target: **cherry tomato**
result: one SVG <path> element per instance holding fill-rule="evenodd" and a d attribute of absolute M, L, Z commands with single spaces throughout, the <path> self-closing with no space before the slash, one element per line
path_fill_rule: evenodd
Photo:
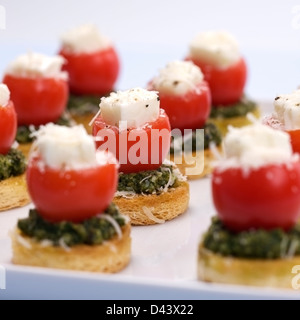
<path fill-rule="evenodd" d="M 291 162 L 291 163 L 279 165 L 270 165 L 246 172 L 239 168 L 232 168 L 222 171 L 215 169 L 213 173 L 212 185 L 213 199 L 218 215 L 227 227 L 235 231 L 241 231 L 253 228 L 261 228 L 266 229 L 281 228 L 287 230 L 293 226 L 299 220 L 300 214 L 300 162 Z"/>
<path fill-rule="evenodd" d="M 198 129 L 203 128 L 204 125 L 209 116 L 211 108 L 211 97 L 209 88 L 207 83 L 204 81 L 198 85 L 196 90 L 191 91 L 182 96 L 159 93 L 160 101 L 161 106 L 166 112 L 170 120 L 171 127 L 180 129 L 182 132 L 186 129 Z M 153 90 L 157 90 L 152 87 L 152 83 L 148 86 Z"/>
<path fill-rule="evenodd" d="M 40 163 L 40 159 L 36 157 L 31 159 L 28 165 L 27 174 L 27 181 L 29 192 L 33 202 L 41 216 L 47 220 L 53 222 L 68 221 L 79 222 L 101 213 L 105 210 L 112 201 L 117 185 L 118 173 L 116 164 L 102 164 L 96 167 L 86 168 L 88 169 L 62 171 L 48 167 L 43 168 Z"/>
<path fill-rule="evenodd" d="M 244 59 L 242 58 L 236 63 L 229 67 L 224 69 L 215 67 L 211 65 L 202 62 L 198 60 L 195 60 L 188 58 L 188 60 L 192 60 L 194 63 L 200 67 L 204 75 L 205 79 L 208 83 L 211 91 L 212 101 L 213 106 L 217 107 L 219 105 L 225 106 L 227 105 L 229 106 L 239 101 L 242 97 L 247 77 L 247 67 Z"/>
<path fill-rule="evenodd" d="M 63 70 L 67 71 L 69 75 L 69 84 L 71 93 L 81 95 L 101 95 L 112 91 L 114 85 L 117 79 L 119 73 L 120 65 L 118 56 L 114 48 L 106 49 L 91 53 L 79 53 L 81 54 L 70 53 L 62 49 L 59 54 L 65 58 L 66 60 Z"/>
<path fill-rule="evenodd" d="M 152 170 L 159 168 L 165 159 L 169 151 L 170 147 L 171 129 L 168 117 L 163 109 L 160 109 L 160 114 L 157 120 L 146 123 L 142 128 L 128 128 L 128 130 L 119 132 L 119 128 L 115 126 L 108 126 L 104 121 L 101 115 L 94 121 L 93 128 L 93 135 L 98 138 L 100 137 L 109 137 L 103 141 L 96 141 L 97 148 L 98 147 L 104 148 L 103 145 L 112 139 L 116 142 L 114 143 L 110 143 L 109 151 L 115 155 L 120 164 L 120 172 L 128 173 Z M 160 133 L 163 138 L 159 138 Z"/>
<path fill-rule="evenodd" d="M 300 129 L 296 129 L 298 130 L 294 130 L 286 131 L 290 136 L 291 143 L 293 151 L 293 152 L 298 153 L 300 153 Z"/>
<path fill-rule="evenodd" d="M 15 140 L 17 129 L 17 116 L 15 110 L 14 105 L 12 101 L 9 101 L 7 105 L 5 106 L 0 106 L 0 154 L 6 154 L 10 149 Z"/>
<path fill-rule="evenodd" d="M 18 120 L 18 125 L 40 125 L 57 121 L 65 109 L 68 98 L 68 86 L 66 80 L 55 78 L 33 78 L 17 77 L 10 75 L 5 75 L 3 81 L 8 87 L 11 93 L 11 99 L 14 103 Z"/>

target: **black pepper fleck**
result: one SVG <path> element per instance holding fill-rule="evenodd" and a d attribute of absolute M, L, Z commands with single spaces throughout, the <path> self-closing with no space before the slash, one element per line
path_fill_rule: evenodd
<path fill-rule="evenodd" d="M 157 101 L 160 101 L 160 99 L 161 98 L 157 97 Z"/>
<path fill-rule="evenodd" d="M 279 96 L 275 98 L 275 101 L 281 98 Z"/>
<path fill-rule="evenodd" d="M 147 104 L 146 107 L 147 109 L 149 106 L 149 104 Z"/>
<path fill-rule="evenodd" d="M 174 81 L 173 84 L 175 86 L 177 86 L 179 83 L 179 81 Z"/>

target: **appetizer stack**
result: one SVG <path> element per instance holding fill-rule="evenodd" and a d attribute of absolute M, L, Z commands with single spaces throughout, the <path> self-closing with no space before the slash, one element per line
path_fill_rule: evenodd
<path fill-rule="evenodd" d="M 17 130 L 17 116 L 15 111 L 14 104 L 10 98 L 10 92 L 8 88 L 5 84 L 0 84 L 0 137 L 1 135 L 0 144 L 0 211 L 3 211 L 18 207 L 21 207 L 29 203 L 30 201 L 25 180 L 25 173 L 26 165 L 25 158 L 22 152 L 12 147 L 13 143 L 14 143 Z"/>
<path fill-rule="evenodd" d="M 114 201 L 119 207 L 122 213 L 129 216 L 133 225 L 147 225 L 161 223 L 174 218 L 186 211 L 189 201 L 189 186 L 185 179 L 173 163 L 165 162 L 170 146 L 171 130 L 168 116 L 164 110 L 160 108 L 160 100 L 156 92 L 150 91 L 140 88 L 135 88 L 127 91 L 113 93 L 108 97 L 101 99 L 100 108 L 100 113 L 95 119 L 93 125 L 93 133 L 97 140 L 98 148 L 112 151 L 111 146 L 116 147 L 115 154 L 120 163 L 120 171 L 118 189 Z"/>
<path fill-rule="evenodd" d="M 247 113 L 252 113 L 255 117 L 259 117 L 260 113 L 256 104 L 244 96 L 244 89 L 247 78 L 247 68 L 245 60 L 240 53 L 238 44 L 235 38 L 227 32 L 223 31 L 209 31 L 198 34 L 191 43 L 189 53 L 187 60 L 193 61 L 196 65 L 200 67 L 204 75 L 204 79 L 208 82 L 211 91 L 212 101 L 212 110 L 210 116 L 210 121 L 217 125 L 221 131 L 225 136 L 229 125 L 236 127 L 241 127 L 250 123 L 247 117 Z"/>
<path fill-rule="evenodd" d="M 35 133 L 36 139 L 28 164 L 27 175 L 27 181 L 30 195 L 35 206 L 29 213 L 29 217 L 18 221 L 17 227 L 12 235 L 13 249 L 13 263 L 17 264 L 64 269 L 80 270 L 96 272 L 116 272 L 122 269 L 129 263 L 131 249 L 130 224 L 128 220 L 120 214 L 118 209 L 112 202 L 117 183 L 117 162 L 113 155 L 101 151 L 97 151 L 93 140 L 81 126 L 70 128 L 48 124 Z"/>
<path fill-rule="evenodd" d="M 68 109 L 75 121 L 80 124 L 83 124 L 88 132 L 91 133 L 91 127 L 89 123 L 98 111 L 99 100 L 103 96 L 110 93 L 113 89 L 119 73 L 120 66 L 119 57 L 110 40 L 103 36 L 99 31 L 95 25 L 84 25 L 66 32 L 62 37 L 61 49 L 59 53 L 65 60 L 63 69 L 68 72 L 69 78 L 69 83 L 70 95 L 68 105 Z"/>
<path fill-rule="evenodd" d="M 20 149 L 27 155 L 28 155 L 33 139 L 31 133 L 41 125 L 44 125 L 50 122 L 61 122 L 61 124 L 68 124 L 67 120 L 63 116 L 68 98 L 68 94 L 67 73 L 61 70 L 64 60 L 59 56 L 48 56 L 37 53 L 29 53 L 18 57 L 6 68 L 3 82 L 9 87 L 11 94 L 11 98 L 14 103 L 16 109 L 18 124 L 18 128 L 16 140 L 19 144 Z"/>
<path fill-rule="evenodd" d="M 221 134 L 214 124 L 207 122 L 209 116 L 211 111 L 211 94 L 208 85 L 200 68 L 189 61 L 172 61 L 148 84 L 150 89 L 158 91 L 160 99 L 161 105 L 165 110 L 169 117 L 171 126 L 173 130 L 173 138 L 170 157 L 178 166 L 182 173 L 190 179 L 194 179 L 201 178 L 211 173 L 211 162 L 214 158 L 209 146 L 212 142 L 220 151 L 221 139 Z"/>
<path fill-rule="evenodd" d="M 224 140 L 224 146 L 225 158 L 217 163 L 212 175 L 212 186 L 213 200 L 218 216 L 213 219 L 210 227 L 204 236 L 199 246 L 198 269 L 198 276 L 201 280 L 217 282 L 258 286 L 266 286 L 291 288 L 292 278 L 292 267 L 300 264 L 300 226 L 298 222 L 300 217 L 300 167 L 299 154 L 293 154 L 288 134 L 261 124 L 256 124 L 239 129 L 231 129 Z"/>

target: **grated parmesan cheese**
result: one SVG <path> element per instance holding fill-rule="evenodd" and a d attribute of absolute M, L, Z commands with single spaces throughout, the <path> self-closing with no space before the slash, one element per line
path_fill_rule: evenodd
<path fill-rule="evenodd" d="M 230 127 L 228 133 L 223 141 L 225 158 L 220 160 L 215 163 L 219 170 L 225 170 L 234 167 L 239 167 L 243 168 L 245 173 L 248 174 L 250 169 L 257 169 L 266 165 L 273 164 L 287 164 L 294 161 L 298 161 L 299 157 L 297 154 L 293 154 L 291 145 L 289 135 L 283 131 L 275 130 L 268 126 L 257 123 L 255 124 L 240 128 L 236 128 Z"/>
<path fill-rule="evenodd" d="M 29 243 L 31 242 L 29 242 L 21 236 L 19 235 L 17 235 L 17 240 L 19 243 L 21 245 L 27 249 L 31 250 L 32 248 L 31 244 Z"/>
<path fill-rule="evenodd" d="M 183 95 L 190 91 L 196 90 L 198 94 L 200 92 L 198 86 L 203 80 L 204 78 L 203 74 L 198 66 L 189 61 L 174 61 L 167 64 L 165 68 L 160 70 L 159 75 L 154 78 L 152 82 L 153 88 L 161 93 L 168 94 Z"/>
<path fill-rule="evenodd" d="M 118 237 L 120 240 L 123 236 L 122 231 L 118 223 L 109 215 L 105 214 L 100 214 L 102 215 L 98 215 L 97 217 L 106 219 L 110 224 L 114 227 Z"/>
<path fill-rule="evenodd" d="M 154 216 L 152 212 L 155 209 L 151 207 L 151 208 L 143 206 L 142 209 L 146 216 L 151 220 L 159 224 L 164 224 L 165 222 L 165 220 L 164 219 L 160 219 Z"/>
<path fill-rule="evenodd" d="M 241 57 L 238 44 L 236 39 L 232 35 L 225 31 L 210 31 L 206 32 L 203 32 L 197 35 L 193 40 L 190 45 L 190 57 L 195 60 L 203 61 L 205 63 L 210 64 L 218 68 L 227 68 L 238 62 Z"/>
<path fill-rule="evenodd" d="M 65 60 L 60 56 L 49 56 L 37 53 L 30 52 L 23 55 L 18 56 L 15 60 L 11 62 L 5 72 L 7 74 L 18 77 L 34 78 L 38 77 L 51 78 L 60 78 L 66 80 L 68 77 L 66 72 L 62 71 L 62 67 Z"/>

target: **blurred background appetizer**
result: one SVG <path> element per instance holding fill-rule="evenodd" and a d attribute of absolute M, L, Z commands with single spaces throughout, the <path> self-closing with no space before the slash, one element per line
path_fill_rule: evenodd
<path fill-rule="evenodd" d="M 25 179 L 25 174 L 26 165 L 25 158 L 22 152 L 14 147 L 12 147 L 15 141 L 17 129 L 17 117 L 13 103 L 10 98 L 10 92 L 8 88 L 5 84 L 0 84 L 0 211 L 4 211 L 10 209 L 23 206 L 30 202 Z"/>
<path fill-rule="evenodd" d="M 298 222 L 300 215 L 300 163 L 298 154 L 293 154 L 288 134 L 261 124 L 256 124 L 242 128 L 231 128 L 229 132 L 224 139 L 224 146 L 225 158 L 217 163 L 212 175 L 212 192 L 214 205 L 218 215 L 212 219 L 211 225 L 201 241 L 198 254 L 198 276 L 200 280 L 215 282 L 260 286 L 280 287 L 291 288 L 293 275 L 291 271 L 294 265 L 300 265 L 300 226 Z"/>
<path fill-rule="evenodd" d="M 294 152 L 300 153 L 300 88 L 290 94 L 282 94 L 276 97 L 274 101 L 274 112 L 270 115 L 266 115 L 263 119 L 263 123 L 268 125 L 275 129 L 282 130 L 286 132 L 290 135 L 290 139 L 292 146 Z"/>
<path fill-rule="evenodd" d="M 214 157 L 208 146 L 212 142 L 218 147 L 220 147 L 221 141 L 221 134 L 215 125 L 207 122 L 211 111 L 211 97 L 210 90 L 199 67 L 190 61 L 172 61 L 166 65 L 166 67 L 160 70 L 158 75 L 149 83 L 149 89 L 157 91 L 159 95 L 161 107 L 165 110 L 170 120 L 172 130 L 180 129 L 179 137 L 173 139 L 171 147 L 171 158 L 176 164 L 184 175 L 187 175 L 189 179 L 195 179 L 205 176 L 211 172 L 211 166 L 210 164 Z M 198 138 L 200 143 L 196 144 L 197 129 L 204 129 L 204 138 L 200 136 Z"/>
<path fill-rule="evenodd" d="M 83 126 L 67 127 L 48 124 L 35 133 L 36 137 L 28 164 L 27 175 L 28 189 L 36 209 L 31 209 L 27 218 L 18 221 L 17 227 L 12 235 L 13 251 L 13 263 L 16 264 L 64 269 L 111 273 L 121 270 L 129 263 L 131 249 L 130 226 L 128 219 L 121 215 L 118 209 L 112 202 L 113 197 L 116 190 L 118 175 L 117 162 L 113 155 L 107 152 L 97 151 L 92 136 L 87 134 Z"/>
<path fill-rule="evenodd" d="M 62 57 L 58 56 L 48 56 L 41 54 L 31 52 L 20 56 L 10 63 L 6 69 L 3 81 L 8 87 L 11 93 L 11 97 L 16 109 L 18 123 L 18 127 L 16 140 L 18 141 L 20 149 L 27 155 L 29 151 L 33 139 L 31 133 L 41 125 L 44 125 L 50 122 L 56 122 L 65 125 L 70 123 L 68 116 L 64 115 L 68 98 L 67 73 L 61 70 L 64 61 Z"/>
<path fill-rule="evenodd" d="M 68 104 L 68 109 L 77 123 L 82 123 L 90 134 L 92 128 L 88 125 L 98 111 L 99 99 L 113 91 L 116 82 L 120 71 L 120 63 L 118 55 L 111 41 L 100 33 L 96 26 L 91 24 L 86 24 L 68 31 L 62 37 L 61 49 L 59 53 L 65 59 L 65 63 L 63 69 L 69 73 L 69 80 L 70 96 Z"/>
<path fill-rule="evenodd" d="M 245 96 L 244 91 L 247 78 L 247 66 L 245 60 L 241 54 L 236 40 L 230 33 L 223 31 L 206 31 L 198 34 L 191 42 L 187 59 L 192 61 L 201 68 L 204 75 L 204 79 L 208 82 L 211 91 L 212 101 L 212 108 L 210 116 L 210 120 L 218 126 L 223 134 L 226 134 L 229 125 L 236 127 L 240 127 L 250 123 L 246 116 L 249 112 L 258 118 L 260 114 L 256 104 Z"/>
<path fill-rule="evenodd" d="M 125 91 L 119 91 L 101 99 L 100 108 L 100 113 L 95 119 L 93 125 L 93 134 L 96 138 L 97 146 L 103 150 L 108 149 L 115 154 L 120 163 L 118 190 L 115 196 L 114 201 L 119 207 L 122 214 L 129 216 L 133 225 L 147 225 L 161 223 L 174 218 L 186 211 L 189 201 L 189 186 L 185 178 L 174 164 L 165 161 L 170 148 L 171 130 L 170 123 L 165 111 L 160 108 L 160 100 L 156 92 L 138 88 Z"/>

